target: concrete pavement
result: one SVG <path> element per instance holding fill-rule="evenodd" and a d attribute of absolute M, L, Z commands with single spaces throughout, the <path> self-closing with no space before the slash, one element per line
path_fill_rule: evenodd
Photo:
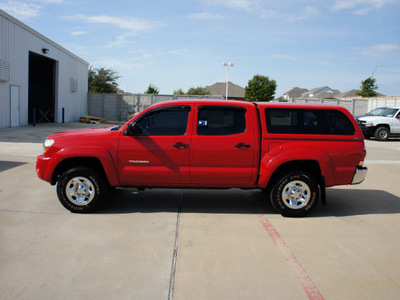
<path fill-rule="evenodd" d="M 336 187 L 327 190 L 328 203 L 326 207 L 319 205 L 310 217 L 298 219 L 285 218 L 275 213 L 260 190 L 191 190 L 167 189 L 138 191 L 134 189 L 116 189 L 110 196 L 107 205 L 98 213 L 85 215 L 71 214 L 58 203 L 55 188 L 37 178 L 35 172 L 35 157 L 42 152 L 41 142 L 51 132 L 91 125 L 71 123 L 5 129 L 0 131 L 0 299 L 111 299 L 322 299 L 398 299 L 400 295 L 400 283 L 398 268 L 400 264 L 400 238 L 398 232 L 400 225 L 400 193 L 399 188 L 400 140 L 386 142 L 366 141 L 368 174 L 366 181 L 360 185 Z"/>

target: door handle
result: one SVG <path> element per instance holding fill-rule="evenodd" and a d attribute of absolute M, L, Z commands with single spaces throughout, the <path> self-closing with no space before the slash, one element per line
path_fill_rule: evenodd
<path fill-rule="evenodd" d="M 240 149 L 246 149 L 251 147 L 251 145 L 243 143 L 240 143 L 234 146 Z"/>
<path fill-rule="evenodd" d="M 190 145 L 181 143 L 177 143 L 173 145 L 172 146 L 179 149 L 184 149 L 190 147 L 188 146 Z"/>

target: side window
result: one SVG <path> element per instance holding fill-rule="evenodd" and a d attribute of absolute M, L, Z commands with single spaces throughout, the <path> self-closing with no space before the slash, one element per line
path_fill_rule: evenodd
<path fill-rule="evenodd" d="M 270 133 L 295 134 L 330 134 L 330 130 L 328 121 L 325 110 L 309 109 L 311 110 L 300 109 L 272 108 L 266 110 L 267 130 Z"/>
<path fill-rule="evenodd" d="M 229 135 L 238 134 L 242 133 L 246 131 L 246 111 L 244 108 L 236 107 L 214 106 L 201 106 L 199 108 L 197 126 L 197 135 Z"/>
<path fill-rule="evenodd" d="M 335 110 L 327 110 L 327 113 L 332 133 L 332 134 L 337 135 L 351 135 L 355 134 L 355 129 L 352 123 L 348 118 L 346 115 L 339 111 Z"/>
<path fill-rule="evenodd" d="M 186 134 L 188 119 L 190 108 L 189 106 L 185 106 L 181 107 L 169 107 L 165 108 L 157 109 L 147 114 L 135 123 L 141 129 L 141 135 L 151 136 L 152 135 L 184 135 Z"/>

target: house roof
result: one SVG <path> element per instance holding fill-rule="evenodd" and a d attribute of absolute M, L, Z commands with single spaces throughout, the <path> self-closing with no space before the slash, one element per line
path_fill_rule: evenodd
<path fill-rule="evenodd" d="M 358 92 L 359 92 L 361 91 L 357 89 L 353 89 L 351 90 L 350 90 L 339 95 L 339 97 L 359 97 L 361 96 L 355 94 Z M 377 92 L 377 96 L 384 96 L 386 95 L 381 94 Z"/>
<path fill-rule="evenodd" d="M 328 99 L 334 99 L 339 97 L 340 96 L 338 92 L 337 94 L 335 93 L 319 93 L 321 94 L 314 95 L 311 97 L 310 98 Z"/>
<path fill-rule="evenodd" d="M 341 97 L 353 97 L 357 96 L 356 93 L 361 91 L 357 89 L 353 89 L 351 90 L 350 90 L 339 95 Z"/>
<path fill-rule="evenodd" d="M 204 87 L 208 91 L 213 95 L 218 95 L 225 96 L 226 92 L 226 82 L 218 82 L 212 85 Z M 240 98 L 244 98 L 244 95 L 245 89 L 240 86 L 235 84 L 231 82 L 228 82 L 228 95 L 229 97 Z"/>
<path fill-rule="evenodd" d="M 324 89 L 328 89 L 332 91 L 332 92 L 336 94 L 340 94 L 340 91 L 338 90 L 331 89 L 331 88 L 327 86 L 322 86 L 324 87 L 320 87 L 312 89 L 302 94 L 303 95 L 308 95 L 317 93 L 317 92 L 322 90 Z M 317 96 L 319 96 L 318 94 Z"/>
<path fill-rule="evenodd" d="M 293 88 L 282 95 L 286 95 L 291 98 L 296 98 L 301 97 L 302 94 L 308 91 L 308 89 L 298 88 L 300 87 L 295 87 Z"/>

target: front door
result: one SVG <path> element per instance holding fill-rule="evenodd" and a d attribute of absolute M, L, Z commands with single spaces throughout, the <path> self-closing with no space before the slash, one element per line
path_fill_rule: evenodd
<path fill-rule="evenodd" d="M 400 109 L 397 113 L 397 114 L 394 119 L 393 124 L 391 124 L 392 128 L 392 133 L 396 134 L 400 134 Z"/>
<path fill-rule="evenodd" d="M 245 108 L 240 106 L 221 106 L 203 105 L 198 107 L 195 119 L 197 123 L 193 131 L 191 150 L 191 161 L 190 172 L 193 185 L 216 187 L 235 187 L 246 186 L 251 182 L 255 172 L 255 162 L 256 146 L 254 128 L 251 128 L 252 121 Z"/>
<path fill-rule="evenodd" d="M 155 186 L 177 186 L 190 183 L 189 168 L 190 134 L 187 129 L 190 122 L 190 106 L 171 106 L 165 107 L 157 108 L 148 112 L 136 121 L 136 126 L 139 130 L 139 133 L 132 136 L 125 135 L 120 138 L 118 166 L 122 185 L 139 186 L 144 186 L 148 185 Z"/>

